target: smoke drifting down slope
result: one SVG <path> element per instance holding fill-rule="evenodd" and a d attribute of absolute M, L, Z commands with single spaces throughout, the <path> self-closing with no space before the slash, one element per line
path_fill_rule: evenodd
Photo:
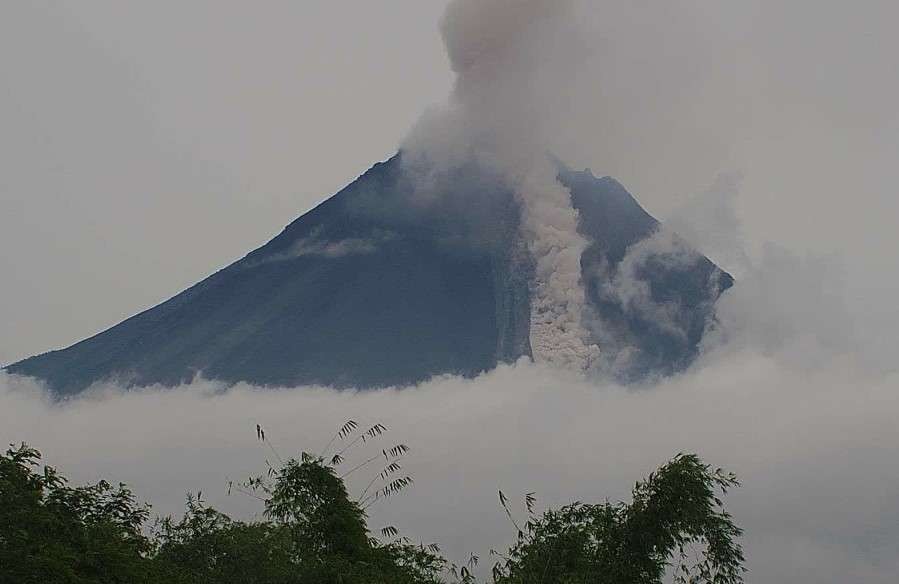
<path fill-rule="evenodd" d="M 449 4 L 442 22 L 442 31 L 451 65 L 458 78 L 447 107 L 429 113 L 406 142 L 413 160 L 438 167 L 471 162 L 499 173 L 515 193 L 521 205 L 520 234 L 535 262 L 531 304 L 530 343 L 534 360 L 567 369 L 588 371 L 600 355 L 583 323 L 588 309 L 581 274 L 580 256 L 590 243 L 578 231 L 578 212 L 572 207 L 570 191 L 557 180 L 558 169 L 548 156 L 547 130 L 540 126 L 548 110 L 555 106 L 546 93 L 557 81 L 545 75 L 554 61 L 572 60 L 573 38 L 567 29 L 570 2 L 488 0 L 455 0 Z"/>

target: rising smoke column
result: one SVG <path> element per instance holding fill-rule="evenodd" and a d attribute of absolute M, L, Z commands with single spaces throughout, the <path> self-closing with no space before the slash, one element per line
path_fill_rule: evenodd
<path fill-rule="evenodd" d="M 450 167 L 474 158 L 478 165 L 497 171 L 515 191 L 522 207 L 521 235 L 536 263 L 532 297 L 531 344 L 535 360 L 564 368 L 586 371 L 597 358 L 600 349 L 591 343 L 582 319 L 587 308 L 579 260 L 588 243 L 577 231 L 578 213 L 572 206 L 569 191 L 557 181 L 558 167 L 548 154 L 552 121 L 564 107 L 564 91 L 580 48 L 572 29 L 572 3 L 568 0 L 453 0 L 446 9 L 441 29 L 456 82 L 447 107 L 427 114 L 408 137 L 404 150 L 423 157 L 430 163 Z"/>

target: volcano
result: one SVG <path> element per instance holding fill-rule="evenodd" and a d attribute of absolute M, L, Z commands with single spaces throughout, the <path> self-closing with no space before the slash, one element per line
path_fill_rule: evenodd
<path fill-rule="evenodd" d="M 99 381 L 114 381 L 127 386 L 176 385 L 197 377 L 270 386 L 325 385 L 344 389 L 410 385 L 440 374 L 472 376 L 531 355 L 530 332 L 534 262 L 520 236 L 521 208 L 513 190 L 498 176 L 478 168 L 462 167 L 433 179 L 425 190 L 404 171 L 401 153 L 367 171 L 348 186 L 293 222 L 271 241 L 171 299 L 70 347 L 32 357 L 7 367 L 7 372 L 40 378 L 58 395 L 72 395 Z M 559 166 L 558 181 L 567 188 L 579 217 L 578 231 L 590 244 L 581 257 L 582 276 L 590 312 L 585 318 L 603 357 L 597 367 L 625 382 L 670 373 L 686 368 L 697 354 L 704 331 L 713 320 L 715 300 L 734 280 L 708 259 L 663 229 L 616 180 Z"/>

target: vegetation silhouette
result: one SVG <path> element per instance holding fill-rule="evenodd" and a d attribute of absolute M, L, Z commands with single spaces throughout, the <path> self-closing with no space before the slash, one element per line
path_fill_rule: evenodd
<path fill-rule="evenodd" d="M 228 490 L 260 499 L 265 509 L 261 521 L 237 521 L 205 504 L 201 493 L 188 495 L 184 516 L 149 522 L 150 512 L 123 483 L 114 487 L 105 481 L 74 488 L 51 466 L 40 467 L 41 453 L 27 445 L 11 446 L 0 458 L 0 584 L 70 583 L 75 584 L 116 583 L 426 584 L 475 582 L 478 557 L 473 554 L 461 567 L 444 560 L 437 545 L 412 542 L 391 525 L 380 530 L 377 538 L 369 530 L 365 509 L 412 486 L 412 477 L 403 475 L 400 460 L 409 450 L 401 444 L 381 449 L 341 474 L 338 470 L 352 449 L 371 444 L 388 430 L 381 423 L 361 431 L 354 420 L 344 424 L 321 452 L 283 460 L 258 425 L 255 432 L 279 461 L 264 474 L 228 484 Z M 720 496 L 738 484 L 735 476 L 705 464 L 695 454 L 680 454 L 634 486 L 632 503 L 575 503 L 537 515 L 533 493 L 525 495 L 526 521 L 517 522 L 502 491 L 499 501 L 518 532 L 516 541 L 506 553 L 490 552 L 497 558 L 490 578 L 497 584 L 575 583 L 656 584 L 669 572 L 678 583 L 736 584 L 742 581 L 744 557 L 738 541 L 741 531 L 724 509 Z M 345 477 L 375 466 L 372 477 L 356 498 L 347 491 Z"/>

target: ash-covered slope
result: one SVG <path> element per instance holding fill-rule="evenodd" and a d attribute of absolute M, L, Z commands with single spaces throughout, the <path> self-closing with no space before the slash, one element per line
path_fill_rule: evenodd
<path fill-rule="evenodd" d="M 59 395 L 73 394 L 98 381 L 111 379 L 131 385 L 178 384 L 200 374 L 207 378 L 265 385 L 324 384 L 339 387 L 373 387 L 414 383 L 440 373 L 473 375 L 529 354 L 530 299 L 533 263 L 519 236 L 520 208 L 513 193 L 487 173 L 464 168 L 415 191 L 402 170 L 400 155 L 375 166 L 346 188 L 294 222 L 269 243 L 171 299 L 71 347 L 27 359 L 8 367 L 8 372 L 42 378 Z M 732 284 L 731 279 L 703 257 L 690 250 L 688 261 L 667 262 L 664 255 L 642 254 L 635 262 L 628 251 L 655 239 L 658 225 L 615 180 L 562 170 L 559 180 L 571 190 L 573 204 L 581 213 L 580 231 L 592 244 L 582 258 L 583 277 L 594 314 L 587 317 L 609 367 L 626 380 L 682 368 L 692 359 L 718 293 Z M 681 315 L 680 330 L 653 321 L 653 303 Z M 617 294 L 617 285 L 631 284 L 617 272 L 642 279 L 644 295 Z"/>

